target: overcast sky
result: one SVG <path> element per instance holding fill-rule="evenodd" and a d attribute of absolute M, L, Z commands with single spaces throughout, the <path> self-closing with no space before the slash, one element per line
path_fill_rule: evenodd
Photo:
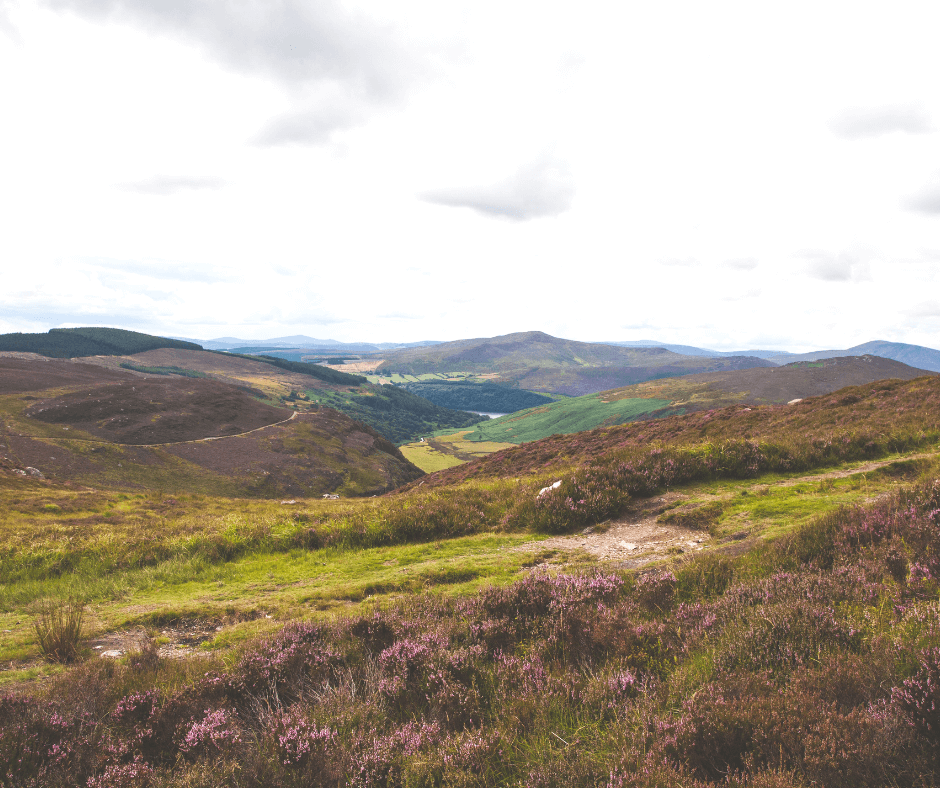
<path fill-rule="evenodd" d="M 0 331 L 43 331 L 56 326 L 109 325 L 174 336 L 264 338 L 298 333 L 347 341 L 447 340 L 534 330 L 580 340 L 652 339 L 721 349 L 846 347 L 876 338 L 940 347 L 940 50 L 935 39 L 940 15 L 935 2 L 568 2 L 255 0 L 0 0 Z"/>

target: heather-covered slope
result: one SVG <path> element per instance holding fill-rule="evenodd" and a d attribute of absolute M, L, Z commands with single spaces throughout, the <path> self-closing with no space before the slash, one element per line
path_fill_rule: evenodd
<path fill-rule="evenodd" d="M 42 788 L 229 786 L 236 788 L 319 786 L 557 786 L 561 788 L 763 788 L 936 785 L 940 699 L 940 464 L 940 380 L 937 376 L 856 386 L 794 404 L 728 408 L 552 438 L 519 447 L 372 500 L 239 501 L 156 492 L 118 495 L 0 471 L 0 575 L 1 679 L 18 675 L 17 692 L 0 692 L 0 781 Z M 667 549 L 645 551 L 624 541 L 619 558 L 604 563 L 539 541 L 540 533 L 568 533 L 580 544 L 611 527 L 630 530 L 639 511 L 685 536 Z M 55 614 L 78 610 L 86 600 L 93 630 L 68 657 L 83 663 L 49 670 L 37 664 L 36 636 Z"/>
<path fill-rule="evenodd" d="M 123 367 L 143 371 L 189 370 L 231 384 L 247 386 L 281 406 L 301 411 L 324 405 L 344 413 L 351 418 L 365 423 L 394 443 L 406 443 L 439 429 L 469 427 L 482 419 L 477 415 L 441 407 L 403 389 L 370 384 L 362 377 L 339 372 L 317 365 L 215 352 L 161 349 L 125 357 L 83 359 L 112 369 Z"/>
<path fill-rule="evenodd" d="M 300 412 L 265 404 L 244 387 L 206 378 L 146 375 L 63 360 L 0 358 L 0 380 L 4 381 L 0 404 L 0 436 L 4 445 L 0 466 L 8 471 L 32 468 L 51 480 L 127 490 L 159 489 L 170 493 L 195 492 L 235 496 L 281 497 L 339 492 L 352 495 L 383 492 L 423 475 L 396 447 L 371 428 L 327 407 L 312 406 Z"/>
<path fill-rule="evenodd" d="M 784 403 L 882 379 L 910 380 L 926 373 L 895 361 L 872 356 L 863 356 L 794 363 L 787 366 L 707 373 L 662 379 L 576 398 L 566 398 L 549 404 L 504 416 L 478 425 L 473 429 L 436 437 L 432 441 L 434 450 L 442 455 L 467 460 L 467 452 L 476 441 L 483 451 L 497 451 L 507 443 L 523 443 L 559 434 L 567 434 L 595 428 L 739 404 Z M 419 454 L 415 456 L 419 465 L 423 460 Z"/>
<path fill-rule="evenodd" d="M 907 381 L 884 380 L 804 400 L 793 405 L 770 405 L 754 407 L 739 405 L 602 428 L 566 435 L 555 435 L 545 439 L 502 450 L 484 458 L 432 474 L 423 481 L 425 486 L 446 486 L 471 478 L 514 476 L 529 473 L 550 474 L 564 468 L 585 467 L 594 462 L 615 463 L 618 451 L 635 452 L 653 446 L 688 447 L 692 455 L 696 444 L 729 442 L 747 447 L 735 462 L 756 450 L 772 464 L 779 462 L 784 467 L 802 467 L 801 456 L 832 456 L 832 462 L 878 454 L 893 445 L 913 446 L 934 441 L 940 434 L 940 376 L 926 376 Z"/>

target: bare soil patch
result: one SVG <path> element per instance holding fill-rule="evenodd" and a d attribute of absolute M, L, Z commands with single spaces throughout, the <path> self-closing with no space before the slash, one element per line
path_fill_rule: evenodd
<path fill-rule="evenodd" d="M 521 551 L 552 549 L 563 551 L 584 551 L 600 561 L 613 563 L 622 568 L 635 568 L 664 557 L 697 552 L 717 545 L 719 540 L 713 539 L 706 531 L 658 522 L 658 516 L 668 509 L 676 510 L 680 502 L 689 497 L 679 492 L 669 492 L 661 496 L 633 502 L 628 510 L 618 518 L 586 529 L 577 535 L 553 537 L 547 540 L 528 543 L 513 549 Z M 787 487 L 868 473 L 898 463 L 896 459 L 869 462 L 853 468 L 829 471 L 771 483 L 770 487 Z M 750 548 L 755 542 L 745 530 L 734 536 L 721 540 L 725 552 L 739 554 Z M 904 457 L 899 462 L 935 458 L 936 453 L 919 453 Z"/>
<path fill-rule="evenodd" d="M 553 537 L 549 539 L 520 546 L 516 550 L 531 550 L 554 549 L 564 551 L 584 551 L 601 561 L 614 563 L 624 568 L 634 568 L 667 556 L 699 551 L 713 541 L 705 532 L 657 522 L 657 518 L 665 509 L 689 497 L 674 491 L 655 498 L 636 501 L 629 510 L 616 519 L 586 529 L 579 535 Z"/>

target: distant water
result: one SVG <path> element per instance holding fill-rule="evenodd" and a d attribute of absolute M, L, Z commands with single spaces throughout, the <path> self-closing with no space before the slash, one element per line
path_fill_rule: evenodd
<path fill-rule="evenodd" d="M 505 413 L 481 412 L 473 411 L 469 411 L 469 412 L 491 417 L 492 418 L 496 418 L 509 414 Z"/>

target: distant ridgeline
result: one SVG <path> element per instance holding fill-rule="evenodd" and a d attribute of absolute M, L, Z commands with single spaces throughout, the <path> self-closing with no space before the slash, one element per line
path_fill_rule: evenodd
<path fill-rule="evenodd" d="M 228 356 L 234 356 L 253 361 L 261 361 L 285 370 L 310 376 L 326 382 L 342 385 L 358 386 L 368 382 L 365 377 L 354 375 L 323 366 L 306 362 L 292 361 L 264 354 L 242 354 L 223 351 L 208 351 Z"/>
<path fill-rule="evenodd" d="M 510 413 L 551 403 L 553 399 L 547 396 L 520 389 L 488 382 L 476 383 L 459 381 L 449 382 L 409 382 L 399 385 L 410 392 L 428 400 L 439 406 L 455 410 L 491 413 Z"/>
<path fill-rule="evenodd" d="M 53 358 L 72 358 L 99 355 L 131 355 L 151 350 L 166 348 L 202 350 L 201 346 L 194 343 L 155 336 L 127 330 L 101 327 L 83 327 L 64 329 L 52 329 L 47 333 L 14 333 L 0 335 L 0 351 L 30 352 Z"/>

